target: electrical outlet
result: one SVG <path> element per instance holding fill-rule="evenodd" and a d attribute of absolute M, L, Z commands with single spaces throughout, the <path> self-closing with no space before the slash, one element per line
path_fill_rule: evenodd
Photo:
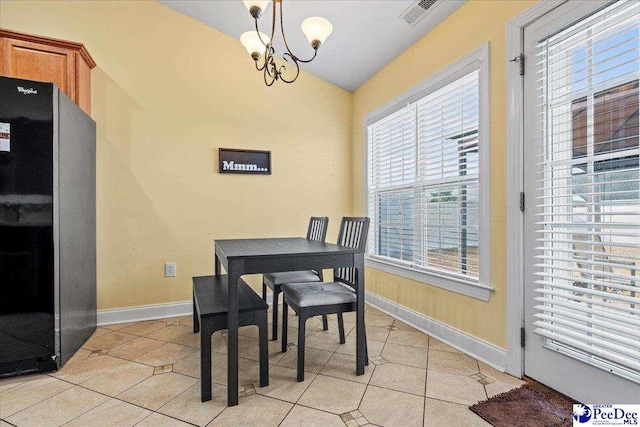
<path fill-rule="evenodd" d="M 176 263 L 174 262 L 169 262 L 165 263 L 165 277 L 176 277 Z"/>

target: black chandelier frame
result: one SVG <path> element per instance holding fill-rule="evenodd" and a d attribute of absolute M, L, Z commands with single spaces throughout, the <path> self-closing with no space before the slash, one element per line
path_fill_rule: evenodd
<path fill-rule="evenodd" d="M 293 83 L 298 77 L 300 73 L 300 63 L 308 63 L 312 61 L 316 58 L 318 49 L 322 43 L 318 40 L 313 40 L 311 44 L 314 51 L 313 56 L 309 59 L 303 60 L 296 56 L 291 50 L 288 45 L 284 30 L 282 0 L 273 0 L 271 35 L 270 40 L 267 44 L 263 39 L 259 30 L 258 20 L 263 10 L 255 6 L 251 7 L 250 12 L 255 22 L 255 27 L 259 40 L 265 47 L 265 51 L 263 55 L 257 52 L 252 54 L 257 71 L 263 71 L 264 81 L 267 86 L 271 86 L 278 80 L 288 83 Z M 283 74 L 287 68 L 286 64 L 277 65 L 275 59 L 275 51 L 273 44 L 276 26 L 276 6 L 279 6 L 280 24 L 280 28 L 285 47 L 287 51 L 282 56 L 284 60 L 287 64 L 295 66 L 295 74 L 293 78 L 287 79 Z M 260 67 L 258 63 L 261 57 L 263 57 L 262 65 Z"/>

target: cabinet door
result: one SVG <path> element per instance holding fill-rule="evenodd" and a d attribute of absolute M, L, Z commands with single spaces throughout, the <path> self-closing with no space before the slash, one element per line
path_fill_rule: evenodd
<path fill-rule="evenodd" d="M 76 99 L 75 94 L 75 52 L 69 49 L 8 38 L 2 38 L 2 74 L 9 77 L 45 82 L 53 82 L 72 99 Z"/>

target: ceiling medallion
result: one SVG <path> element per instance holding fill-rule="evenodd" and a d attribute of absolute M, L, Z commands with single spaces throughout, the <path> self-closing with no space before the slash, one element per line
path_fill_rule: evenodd
<path fill-rule="evenodd" d="M 255 21 L 255 31 L 244 32 L 239 39 L 253 59 L 257 70 L 263 71 L 264 81 L 267 86 L 272 86 L 277 79 L 287 83 L 293 83 L 299 75 L 300 71 L 299 63 L 309 63 L 315 59 L 319 47 L 333 31 L 332 24 L 326 19 L 319 17 L 306 18 L 301 25 L 302 29 L 314 51 L 313 56 L 306 60 L 301 59 L 292 53 L 288 45 L 284 30 L 282 6 L 283 0 L 242 0 Z M 277 9 L 279 9 L 280 28 L 286 51 L 282 56 L 286 63 L 295 65 L 295 75 L 291 78 L 287 78 L 282 74 L 286 69 L 286 64 L 277 65 L 275 59 L 275 51 L 272 44 L 275 33 Z M 271 2 L 273 3 L 271 33 L 270 37 L 258 30 L 258 19 Z"/>

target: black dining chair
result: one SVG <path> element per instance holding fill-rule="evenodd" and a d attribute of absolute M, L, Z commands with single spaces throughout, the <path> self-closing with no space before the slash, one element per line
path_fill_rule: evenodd
<path fill-rule="evenodd" d="M 287 349 L 288 306 L 292 308 L 298 316 L 297 371 L 297 378 L 299 382 L 304 381 L 305 335 L 305 323 L 308 318 L 321 315 L 337 314 L 338 319 L 339 337 L 341 345 L 346 342 L 344 332 L 343 313 L 357 311 L 357 305 L 356 291 L 357 285 L 357 272 L 354 267 L 334 269 L 334 282 L 289 283 L 282 285 L 283 303 L 282 351 L 286 353 Z M 343 217 L 338 237 L 338 245 L 365 250 L 369 225 L 369 218 L 363 217 Z M 365 336 L 365 351 L 366 349 L 366 334 Z"/>
<path fill-rule="evenodd" d="M 314 282 L 319 282 L 323 280 L 322 269 L 302 271 L 280 272 L 265 274 L 263 276 L 262 298 L 265 302 L 267 299 L 267 287 L 273 291 L 272 339 L 277 341 L 278 319 L 278 301 L 282 285 L 287 283 Z M 329 217 L 311 217 L 310 219 L 306 239 L 324 242 L 326 237 L 327 229 Z M 323 316 L 323 326 L 324 330 L 328 330 L 328 324 L 327 317 Z"/>

